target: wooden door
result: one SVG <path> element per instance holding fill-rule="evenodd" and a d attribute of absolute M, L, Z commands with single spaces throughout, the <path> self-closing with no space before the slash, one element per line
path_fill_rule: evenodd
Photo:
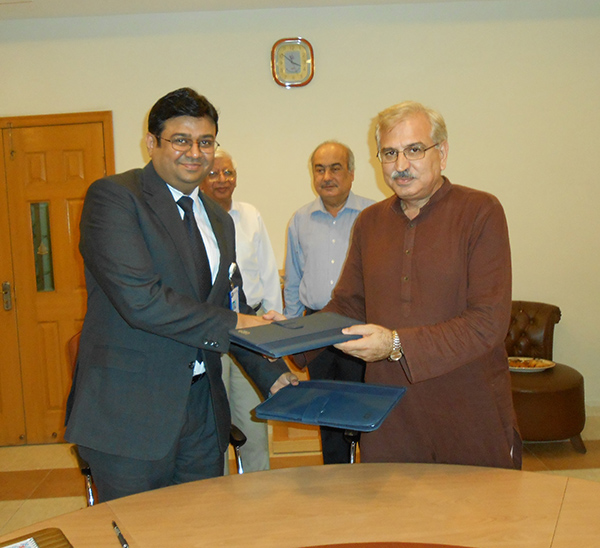
<path fill-rule="evenodd" d="M 3 149 L 0 212 L 3 226 L 8 225 L 9 242 L 2 258 L 2 282 L 11 284 L 12 308 L 3 310 L 2 328 L 6 323 L 13 331 L 7 342 L 3 329 L 3 338 L 8 348 L 3 349 L 0 367 L 0 444 L 57 442 L 62 440 L 65 401 L 70 386 L 71 372 L 66 349 L 67 341 L 81 326 L 85 312 L 86 294 L 82 260 L 78 252 L 80 212 L 87 188 L 94 180 L 115 171 L 112 138 L 112 117 L 110 111 L 67 115 L 26 117 L 1 120 Z"/>

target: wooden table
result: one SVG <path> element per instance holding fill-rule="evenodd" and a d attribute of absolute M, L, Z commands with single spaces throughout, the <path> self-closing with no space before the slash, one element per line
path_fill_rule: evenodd
<path fill-rule="evenodd" d="M 45 527 L 60 527 L 75 547 L 119 548 L 111 523 L 115 519 L 132 548 L 207 547 L 221 546 L 300 547 L 349 543 L 432 543 L 482 548 L 492 547 L 519 548 L 598 548 L 600 544 L 600 483 L 547 474 L 461 466 L 415 464 L 357 464 L 292 468 L 225 477 L 166 488 L 116 500 L 45 521 L 1 538 L 0 542 Z"/>

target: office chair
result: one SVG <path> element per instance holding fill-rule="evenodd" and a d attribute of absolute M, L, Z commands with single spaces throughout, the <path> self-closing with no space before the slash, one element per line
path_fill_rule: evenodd
<path fill-rule="evenodd" d="M 360 432 L 353 430 L 345 430 L 343 435 L 345 440 L 350 444 L 350 448 L 349 461 L 350 464 L 354 464 L 356 461 L 356 456 L 358 445 L 360 438 Z"/>
<path fill-rule="evenodd" d="M 85 481 L 85 485 L 86 501 L 88 507 L 95 505 L 95 497 L 93 481 L 90 468 L 88 464 L 80 455 L 77 447 L 78 446 L 74 445 L 71 447 L 71 451 L 75 457 L 78 463 L 79 468 L 83 477 Z"/>
<path fill-rule="evenodd" d="M 93 481 L 89 464 L 80 456 L 77 445 L 72 445 L 71 450 L 78 463 L 78 466 L 85 481 L 85 488 L 87 507 L 95 505 L 95 497 Z M 68 341 L 67 346 L 69 361 L 72 370 L 72 374 L 74 374 L 79 348 L 81 332 L 78 332 Z"/>
<path fill-rule="evenodd" d="M 244 472 L 241 454 L 241 447 L 247 442 L 247 438 L 244 434 L 239 427 L 232 423 L 230 429 L 230 437 L 229 441 L 231 446 L 233 447 L 236 461 L 237 473 L 242 475 Z"/>
<path fill-rule="evenodd" d="M 86 501 L 88 506 L 93 506 L 96 499 L 94 489 L 93 479 L 89 465 L 80 455 L 77 446 L 73 445 L 71 450 L 77 460 L 80 471 L 85 480 Z M 243 432 L 235 425 L 231 423 L 230 434 L 230 443 L 233 447 L 236 459 L 236 465 L 238 474 L 243 474 L 244 472 L 241 454 L 241 447 L 246 443 L 247 438 Z M 69 362 L 72 368 L 72 374 L 74 373 L 78 354 L 81 332 L 77 332 L 68 342 L 68 350 Z"/>

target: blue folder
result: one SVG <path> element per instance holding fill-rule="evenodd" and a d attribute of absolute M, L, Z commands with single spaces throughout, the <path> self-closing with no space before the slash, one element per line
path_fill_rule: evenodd
<path fill-rule="evenodd" d="M 267 325 L 230 330 L 230 341 L 233 343 L 269 357 L 276 358 L 319 348 L 363 337 L 359 335 L 345 335 L 340 331 L 346 327 L 363 323 L 363 322 L 334 313 L 324 312 L 301 317 L 271 323 Z"/>
<path fill-rule="evenodd" d="M 256 407 L 255 411 L 257 418 L 289 422 L 295 422 L 365 432 L 376 430 L 404 395 L 406 388 L 397 386 L 359 383 L 343 381 L 314 380 L 301 382 L 296 386 L 288 385 Z"/>

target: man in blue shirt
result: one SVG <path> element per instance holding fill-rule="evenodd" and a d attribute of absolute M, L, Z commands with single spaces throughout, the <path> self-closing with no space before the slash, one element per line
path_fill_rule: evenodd
<path fill-rule="evenodd" d="M 285 309 L 283 314 L 289 318 L 310 314 L 323 308 L 329 301 L 345 260 L 353 224 L 359 213 L 375 201 L 353 194 L 351 189 L 354 178 L 354 155 L 348 147 L 335 141 L 327 141 L 318 146 L 311 156 L 314 189 L 320 197 L 301 208 L 294 214 L 288 226 L 284 292 Z M 365 363 L 330 346 L 311 362 L 309 369 L 311 379 L 330 379 L 363 382 Z M 321 435 L 324 464 L 348 463 L 350 445 L 344 440 L 343 431 L 322 426 Z"/>

